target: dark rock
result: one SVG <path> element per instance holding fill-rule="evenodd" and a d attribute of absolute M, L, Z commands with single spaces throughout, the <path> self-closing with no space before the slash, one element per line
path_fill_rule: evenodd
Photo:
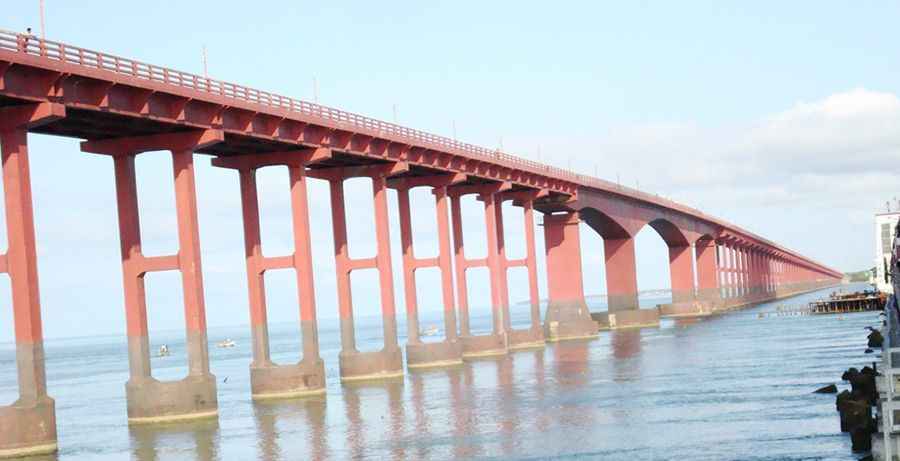
<path fill-rule="evenodd" d="M 873 330 L 868 336 L 868 347 L 874 348 L 878 348 L 882 347 L 884 339 L 881 333 L 877 330 Z"/>
<path fill-rule="evenodd" d="M 872 433 L 867 427 L 862 427 L 852 430 L 850 434 L 853 452 L 862 452 L 871 450 L 871 437 Z"/>
<path fill-rule="evenodd" d="M 871 405 L 875 405 L 877 398 L 877 393 L 875 385 L 874 372 L 871 368 L 865 367 L 869 370 L 864 373 L 862 372 L 852 377 L 849 381 L 851 385 L 851 394 L 856 398 L 864 401 Z"/>
<path fill-rule="evenodd" d="M 870 354 L 874 352 L 872 349 L 868 348 L 864 350 L 865 355 L 866 354 Z"/>
<path fill-rule="evenodd" d="M 836 411 L 841 411 L 843 404 L 847 401 L 851 399 L 851 394 L 849 390 L 845 390 L 841 392 L 836 396 Z"/>
<path fill-rule="evenodd" d="M 825 386 L 818 389 L 813 392 L 814 393 L 827 394 L 832 394 L 837 393 L 837 388 L 835 384 L 832 384 Z"/>
<path fill-rule="evenodd" d="M 860 372 L 856 368 L 852 367 L 846 371 L 842 374 L 841 379 L 845 381 L 849 381 L 851 376 L 855 376 Z"/>
<path fill-rule="evenodd" d="M 849 432 L 852 434 L 855 430 L 862 429 L 869 429 L 871 422 L 871 407 L 866 401 L 848 400 L 842 404 L 840 412 L 840 420 L 842 432 Z"/>

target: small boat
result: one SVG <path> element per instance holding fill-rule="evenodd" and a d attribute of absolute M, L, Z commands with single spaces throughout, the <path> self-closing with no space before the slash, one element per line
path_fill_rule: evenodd
<path fill-rule="evenodd" d="M 438 334 L 439 330 L 437 326 L 435 325 L 431 325 L 421 333 L 421 336 L 434 336 Z"/>
<path fill-rule="evenodd" d="M 236 344 L 233 340 L 229 339 L 224 340 L 217 343 L 217 347 L 222 348 L 230 348 L 235 346 Z"/>
<path fill-rule="evenodd" d="M 162 344 L 164 345 L 161 345 L 158 351 L 158 357 L 162 357 L 169 356 L 170 354 L 169 348 L 166 344 Z"/>

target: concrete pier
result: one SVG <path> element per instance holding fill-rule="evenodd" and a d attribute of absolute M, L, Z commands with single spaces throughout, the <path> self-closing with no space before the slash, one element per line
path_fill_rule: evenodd
<path fill-rule="evenodd" d="M 391 176 L 408 170 L 407 163 L 400 162 L 359 168 L 327 168 L 311 171 L 310 175 L 329 180 L 336 266 L 342 349 L 339 356 L 341 381 L 357 381 L 387 379 L 402 377 L 404 373 L 402 353 L 398 343 L 391 261 L 387 198 L 387 179 Z M 343 183 L 348 177 L 369 177 L 372 182 L 372 195 L 375 213 L 375 237 L 377 248 L 375 258 L 351 259 L 349 255 Z M 379 287 L 383 333 L 383 346 L 381 350 L 365 352 L 359 351 L 356 346 L 353 305 L 349 276 L 352 270 L 367 269 L 377 269 L 379 276 Z"/>
<path fill-rule="evenodd" d="M 81 151 L 113 156 L 114 163 L 127 325 L 130 377 L 126 385 L 128 423 L 151 423 L 217 416 L 216 378 L 210 372 L 205 310 L 203 291 L 193 165 L 193 151 L 220 142 L 225 138 L 221 131 L 206 130 L 173 134 L 110 139 L 82 142 Z M 162 382 L 153 378 L 151 373 L 146 298 L 143 278 L 147 272 L 177 270 L 181 273 L 186 326 L 186 338 L 188 361 L 188 376 L 178 381 Z M 179 251 L 170 256 L 145 257 L 142 253 L 135 166 L 135 157 L 141 152 L 170 150 L 173 161 Z"/>
<path fill-rule="evenodd" d="M 462 365 L 463 345 L 458 336 L 452 273 L 448 195 L 446 187 L 466 180 L 465 175 L 442 175 L 406 179 L 402 178 L 390 182 L 389 186 L 397 190 L 401 240 L 403 259 L 404 293 L 407 312 L 407 332 L 406 359 L 408 369 L 419 369 Z M 438 267 L 441 275 L 441 295 L 445 337 L 443 341 L 428 343 L 421 340 L 418 308 L 416 270 L 428 267 Z M 437 258 L 417 258 L 414 251 L 409 194 L 410 189 L 423 186 L 431 187 L 435 200 L 439 250 Z"/>
<path fill-rule="evenodd" d="M 592 318 L 584 297 L 580 243 L 579 218 L 578 213 L 562 213 L 545 216 L 543 221 L 545 238 L 548 284 L 548 302 L 546 311 L 544 328 L 547 341 L 556 341 L 572 339 L 595 338 L 599 328 Z"/>
<path fill-rule="evenodd" d="M 213 166 L 236 169 L 239 175 L 244 233 L 253 352 L 253 360 L 250 365 L 251 388 L 252 398 L 256 400 L 301 397 L 325 393 L 325 379 L 324 362 L 320 357 L 309 222 L 306 166 L 332 157 L 329 149 L 304 149 L 261 156 L 245 155 L 214 159 Z M 293 269 L 297 280 L 302 354 L 299 362 L 292 364 L 275 364 L 270 356 L 264 272 L 274 269 Z M 263 257 L 260 233 L 259 203 L 256 176 L 257 169 L 269 166 L 288 168 L 294 252 L 286 257 Z"/>
<path fill-rule="evenodd" d="M 64 114 L 63 107 L 49 104 L 35 104 L 23 106 L 0 109 L 0 156 L 2 160 L 3 188 L 8 247 L 7 253 L 0 258 L 0 269 L 9 276 L 12 299 L 13 323 L 16 345 L 16 370 L 18 378 L 18 398 L 9 406 L 0 406 L 0 458 L 54 453 L 57 449 L 55 402 L 47 393 L 43 332 L 39 294 L 37 262 L 27 136 L 27 129 L 54 120 Z"/>

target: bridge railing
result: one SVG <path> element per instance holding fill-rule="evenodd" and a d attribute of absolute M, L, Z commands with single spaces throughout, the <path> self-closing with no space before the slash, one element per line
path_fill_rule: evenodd
<path fill-rule="evenodd" d="M 381 136 L 386 136 L 412 144 L 443 149 L 448 152 L 574 183 L 579 185 L 598 189 L 679 211 L 740 232 L 777 248 L 782 248 L 773 242 L 719 220 L 696 209 L 654 194 L 650 194 L 620 184 L 533 161 L 494 149 L 490 149 L 349 112 L 232 83 L 141 62 L 131 59 L 43 39 L 33 35 L 12 32 L 0 29 L 0 49 L 37 56 L 73 65 L 102 70 L 136 79 L 170 85 L 211 95 L 278 109 L 326 120 L 339 129 L 356 128 Z"/>
<path fill-rule="evenodd" d="M 252 88 L 181 71 L 145 63 L 131 59 L 39 38 L 33 35 L 0 30 L 0 49 L 25 53 L 84 67 L 103 70 L 130 77 L 207 93 L 213 95 L 317 117 L 334 122 L 340 127 L 352 127 L 404 139 L 414 143 L 422 143 L 461 153 L 467 156 L 584 185 L 612 191 L 620 191 L 627 195 L 696 214 L 703 214 L 696 210 L 660 197 L 607 181 L 530 160 L 495 149 L 490 149 L 349 112 Z"/>

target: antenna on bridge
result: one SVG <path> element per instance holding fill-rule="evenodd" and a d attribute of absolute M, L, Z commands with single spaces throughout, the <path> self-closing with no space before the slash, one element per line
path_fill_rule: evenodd
<path fill-rule="evenodd" d="M 41 30 L 41 41 L 45 40 L 45 23 L 44 4 L 44 0 L 40 0 L 39 3 L 40 26 Z"/>
<path fill-rule="evenodd" d="M 318 90 L 318 85 L 316 77 L 313 77 L 313 98 L 315 103 L 317 104 L 319 103 Z"/>
<path fill-rule="evenodd" d="M 208 79 L 208 67 L 207 50 L 206 45 L 203 45 L 202 50 L 202 63 L 204 75 L 204 78 Z"/>

